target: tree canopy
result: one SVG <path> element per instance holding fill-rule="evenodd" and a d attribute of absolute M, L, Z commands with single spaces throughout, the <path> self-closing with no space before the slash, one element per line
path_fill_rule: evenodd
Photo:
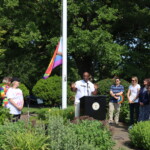
<path fill-rule="evenodd" d="M 124 79 L 128 79 L 133 75 L 137 75 L 141 80 L 146 77 L 150 76 L 149 68 L 150 70 L 150 35 L 150 1 L 146 0 L 134 0 L 130 1 L 116 0 L 111 1 L 109 0 L 104 1 L 102 0 L 68 0 L 68 77 L 69 81 L 73 81 L 81 76 L 84 71 L 88 71 L 92 74 L 94 81 L 98 81 L 102 79 L 116 75 L 123 77 Z M 16 76 L 20 77 L 22 82 L 26 84 L 30 89 L 42 77 L 48 65 L 52 55 L 61 35 L 61 27 L 62 5 L 60 0 L 28 0 L 24 1 L 18 0 L 0 0 L 0 56 L 1 60 L 0 69 L 0 78 L 7 76 Z M 53 72 L 52 75 L 56 74 L 61 76 L 61 67 L 57 67 Z"/>

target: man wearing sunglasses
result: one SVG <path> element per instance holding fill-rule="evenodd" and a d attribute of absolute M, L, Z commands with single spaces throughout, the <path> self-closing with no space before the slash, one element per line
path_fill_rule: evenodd
<path fill-rule="evenodd" d="M 111 99 L 110 97 L 109 108 L 109 123 L 111 124 L 115 121 L 115 124 L 118 125 L 119 120 L 119 116 L 121 104 L 118 104 L 118 102 L 119 96 L 120 96 L 122 95 L 124 91 L 124 87 L 120 84 L 121 82 L 119 78 L 117 76 L 115 79 L 115 84 L 111 86 L 110 91 Z M 113 114 L 115 115 L 114 117 L 114 121 L 113 120 Z M 115 110 L 115 114 L 114 113 Z"/>

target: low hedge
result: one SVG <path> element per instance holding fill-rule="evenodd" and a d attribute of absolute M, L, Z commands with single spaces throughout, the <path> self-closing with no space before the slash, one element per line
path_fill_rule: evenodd
<path fill-rule="evenodd" d="M 133 145 L 138 148 L 140 149 L 149 150 L 150 150 L 150 121 L 146 121 L 144 122 L 140 122 L 134 125 L 132 129 L 130 129 L 129 134 L 129 136 Z"/>

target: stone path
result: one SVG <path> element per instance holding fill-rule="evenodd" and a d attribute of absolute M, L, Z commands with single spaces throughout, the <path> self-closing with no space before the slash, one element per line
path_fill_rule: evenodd
<path fill-rule="evenodd" d="M 113 149 L 116 150 L 136 150 L 138 149 L 133 149 L 135 148 L 131 147 L 130 138 L 129 140 L 128 126 L 124 125 L 126 124 L 121 123 L 120 122 L 118 126 L 112 125 L 111 124 L 110 128 L 112 131 L 113 139 L 116 143 L 116 144 Z"/>

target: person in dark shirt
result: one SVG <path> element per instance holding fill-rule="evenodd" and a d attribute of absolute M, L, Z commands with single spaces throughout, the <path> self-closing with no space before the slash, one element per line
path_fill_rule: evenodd
<path fill-rule="evenodd" d="M 119 78 L 116 78 L 115 80 L 115 84 L 111 86 L 110 91 L 111 99 L 110 97 L 109 108 L 109 122 L 110 124 L 113 123 L 113 114 L 115 109 L 116 114 L 115 112 L 115 117 L 114 119 L 116 124 L 118 125 L 119 120 L 119 116 L 121 104 L 118 104 L 118 101 L 117 101 L 120 95 L 122 95 L 124 91 L 124 87 L 120 84 L 121 82 Z"/>
<path fill-rule="evenodd" d="M 146 119 L 143 118 L 145 117 L 144 114 L 145 108 L 143 104 L 143 100 L 145 95 L 147 92 L 147 88 L 150 83 L 150 79 L 144 79 L 143 83 L 143 87 L 140 89 L 139 96 L 140 110 L 139 117 L 138 121 L 142 121 Z"/>
<path fill-rule="evenodd" d="M 141 121 L 145 121 L 150 119 L 150 85 L 148 85 L 147 88 L 147 90 L 144 95 L 143 98 L 142 102 L 140 102 L 141 107 L 143 107 L 143 117 Z"/>

